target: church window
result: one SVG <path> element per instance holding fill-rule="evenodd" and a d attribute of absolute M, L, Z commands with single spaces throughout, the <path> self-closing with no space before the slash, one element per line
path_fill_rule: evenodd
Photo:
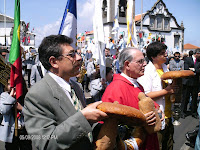
<path fill-rule="evenodd" d="M 150 28 L 153 28 L 151 29 L 155 28 L 155 18 L 151 17 L 150 18 Z"/>
<path fill-rule="evenodd" d="M 157 19 L 157 29 L 162 29 L 162 18 L 158 16 Z"/>
<path fill-rule="evenodd" d="M 164 30 L 169 30 L 169 20 L 170 19 L 166 18 L 164 20 Z"/>

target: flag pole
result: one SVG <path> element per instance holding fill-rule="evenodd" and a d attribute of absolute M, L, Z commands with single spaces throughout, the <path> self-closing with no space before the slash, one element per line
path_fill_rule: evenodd
<path fill-rule="evenodd" d="M 21 96 L 22 96 L 23 92 L 22 81 L 23 83 L 22 70 L 21 54 L 20 49 L 20 12 L 20 0 L 15 0 L 15 4 L 14 21 L 14 25 L 12 41 L 11 48 L 10 47 L 9 61 L 11 64 L 10 81 L 10 85 L 12 88 L 16 88 L 16 100 L 18 101 Z M 15 136 L 19 135 L 18 134 L 17 130 L 18 128 L 18 122 L 17 118 L 19 114 L 17 114 L 17 110 L 15 105 L 15 132 L 16 130 Z"/>
<path fill-rule="evenodd" d="M 17 138 L 18 134 L 18 124 L 17 111 L 17 105 L 15 103 L 15 135 Z"/>
<path fill-rule="evenodd" d="M 5 47 L 7 45 L 6 42 L 7 44 L 6 39 L 6 0 L 4 0 L 4 21 L 5 35 Z"/>

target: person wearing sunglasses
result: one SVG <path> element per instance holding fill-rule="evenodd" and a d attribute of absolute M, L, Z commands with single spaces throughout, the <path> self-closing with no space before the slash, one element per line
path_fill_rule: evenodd
<path fill-rule="evenodd" d="M 175 71 L 184 70 L 184 61 L 180 59 L 180 53 L 179 52 L 175 52 L 174 55 L 174 59 L 172 59 L 169 63 L 169 70 L 171 71 Z"/>
<path fill-rule="evenodd" d="M 47 74 L 39 81 L 33 85 L 27 94 L 25 100 L 25 105 L 23 111 L 25 118 L 25 125 L 28 133 L 37 149 L 41 150 L 46 149 L 50 149 L 54 150 L 59 149 L 65 149 L 76 150 L 85 149 L 89 150 L 92 149 L 92 134 L 91 134 L 93 130 L 92 125 L 97 122 L 107 117 L 107 114 L 103 112 L 96 108 L 101 102 L 96 102 L 87 106 L 86 107 L 84 94 L 82 90 L 78 84 L 70 78 L 75 76 L 79 74 L 82 61 L 80 54 L 70 45 L 73 41 L 72 39 L 64 35 L 51 35 L 44 38 L 38 50 L 39 56 L 40 61 L 46 70 L 48 70 Z"/>

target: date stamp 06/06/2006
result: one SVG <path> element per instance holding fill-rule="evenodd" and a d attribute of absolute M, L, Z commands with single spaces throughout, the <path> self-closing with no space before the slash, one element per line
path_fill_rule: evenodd
<path fill-rule="evenodd" d="M 19 139 L 22 140 L 47 140 L 54 139 L 58 139 L 57 135 L 19 135 Z"/>

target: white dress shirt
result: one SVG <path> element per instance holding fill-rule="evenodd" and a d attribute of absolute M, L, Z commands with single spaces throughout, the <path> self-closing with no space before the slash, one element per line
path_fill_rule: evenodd
<path fill-rule="evenodd" d="M 134 79 L 130 77 L 123 73 L 119 74 L 124 77 L 134 85 L 134 87 L 139 87 L 139 85 L 137 81 L 137 79 Z"/>
<path fill-rule="evenodd" d="M 74 101 L 72 99 L 70 94 L 71 92 L 71 87 L 69 83 L 62 78 L 49 71 L 48 70 L 49 75 L 59 84 L 64 91 L 65 93 L 68 97 L 73 105 L 74 105 Z"/>

